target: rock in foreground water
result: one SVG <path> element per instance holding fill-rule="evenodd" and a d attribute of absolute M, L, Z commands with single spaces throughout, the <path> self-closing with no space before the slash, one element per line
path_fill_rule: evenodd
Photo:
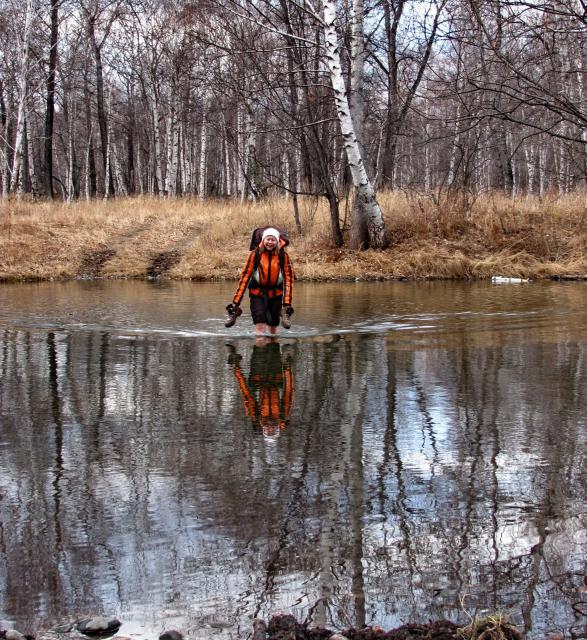
<path fill-rule="evenodd" d="M 77 622 L 76 627 L 79 632 L 88 635 L 105 635 L 114 633 L 121 627 L 121 623 L 116 617 L 111 617 L 95 616 L 95 617 L 84 619 Z"/>
<path fill-rule="evenodd" d="M 504 618 L 499 616 L 477 619 L 467 626 L 460 626 L 452 622 L 445 620 L 434 621 L 427 624 L 407 624 L 395 629 L 387 631 L 378 626 L 359 629 L 348 629 L 338 632 L 319 627 L 311 629 L 305 624 L 298 623 L 292 615 L 277 615 L 272 617 L 265 629 L 258 620 L 254 626 L 254 640 L 416 640 L 473 640 L 473 638 L 482 638 L 486 640 L 519 640 L 523 637 L 517 629 Z"/>
<path fill-rule="evenodd" d="M 4 638 L 4 640 L 26 640 L 26 636 L 18 631 L 14 629 L 8 629 L 6 630 L 0 630 L 0 637 Z"/>

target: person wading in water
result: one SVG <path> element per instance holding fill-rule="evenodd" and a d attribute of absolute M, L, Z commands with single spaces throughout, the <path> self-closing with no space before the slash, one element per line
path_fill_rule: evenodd
<path fill-rule="evenodd" d="M 240 277 L 232 303 L 227 306 L 228 317 L 225 323 L 227 327 L 233 326 L 237 318 L 242 312 L 240 305 L 247 286 L 249 289 L 250 307 L 256 335 L 276 335 L 280 321 L 285 328 L 289 329 L 291 325 L 294 274 L 291 261 L 285 249 L 288 242 L 275 227 L 255 229 L 251 243 L 251 251 Z M 260 233 L 260 241 L 256 239 Z"/>

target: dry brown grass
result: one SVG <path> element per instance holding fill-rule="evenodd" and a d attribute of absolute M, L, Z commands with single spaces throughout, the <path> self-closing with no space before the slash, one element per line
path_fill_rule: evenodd
<path fill-rule="evenodd" d="M 497 195 L 482 197 L 466 208 L 457 200 L 393 193 L 378 196 L 384 213 L 391 246 L 384 252 L 339 250 L 330 245 L 328 211 L 325 203 L 307 199 L 300 204 L 304 235 L 296 236 L 290 200 L 283 199 L 267 200 L 256 204 L 217 200 L 206 201 L 139 198 L 73 203 L 6 201 L 0 202 L 0 279 L 42 279 L 87 276 L 114 277 L 145 277 L 159 258 L 167 278 L 206 280 L 236 278 L 246 258 L 251 229 L 266 223 L 280 224 L 292 231 L 291 255 L 299 278 L 314 280 L 403 278 L 414 279 L 440 278 L 444 279 L 485 278 L 496 275 L 538 278 L 587 274 L 587 206 L 584 194 L 549 199 L 527 198 L 513 200 Z"/>

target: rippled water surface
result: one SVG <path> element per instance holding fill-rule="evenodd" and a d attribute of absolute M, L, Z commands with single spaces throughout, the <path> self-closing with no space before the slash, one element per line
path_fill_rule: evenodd
<path fill-rule="evenodd" d="M 123 619 L 121 634 L 153 638 L 163 629 L 178 628 L 194 639 L 248 637 L 253 615 L 267 618 L 278 609 L 335 629 L 376 623 L 386 628 L 442 617 L 467 623 L 467 612 L 507 611 L 531 639 L 558 631 L 566 637 L 587 637 L 587 284 L 529 283 L 524 285 L 376 283 L 297 285 L 293 328 L 273 344 L 256 345 L 246 313 L 232 330 L 223 328 L 223 308 L 232 296 L 233 284 L 101 282 L 0 285 L 0 625 L 30 632 L 72 616 L 103 612 Z"/>

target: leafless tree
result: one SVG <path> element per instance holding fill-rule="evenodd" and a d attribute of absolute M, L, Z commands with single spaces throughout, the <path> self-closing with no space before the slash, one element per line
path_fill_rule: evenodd
<path fill-rule="evenodd" d="M 25 3 L 7 2 L 0 6 L 0 164 L 2 195 L 15 192 L 68 198 L 142 194 L 169 196 L 225 197 L 258 200 L 269 194 L 282 196 L 292 209 L 292 226 L 304 232 L 298 197 L 301 193 L 328 200 L 333 246 L 382 247 L 385 243 L 383 220 L 375 189 L 453 190 L 465 195 L 498 189 L 515 196 L 526 193 L 567 192 L 587 186 L 587 26 L 582 6 L 573 0 L 552 0 L 536 3 L 525 0 L 428 0 L 424 3 L 410 0 L 357 0 L 347 3 L 318 0 L 164 0 L 29 0 Z M 342 219 L 340 202 L 352 191 L 355 206 L 351 220 Z"/>

